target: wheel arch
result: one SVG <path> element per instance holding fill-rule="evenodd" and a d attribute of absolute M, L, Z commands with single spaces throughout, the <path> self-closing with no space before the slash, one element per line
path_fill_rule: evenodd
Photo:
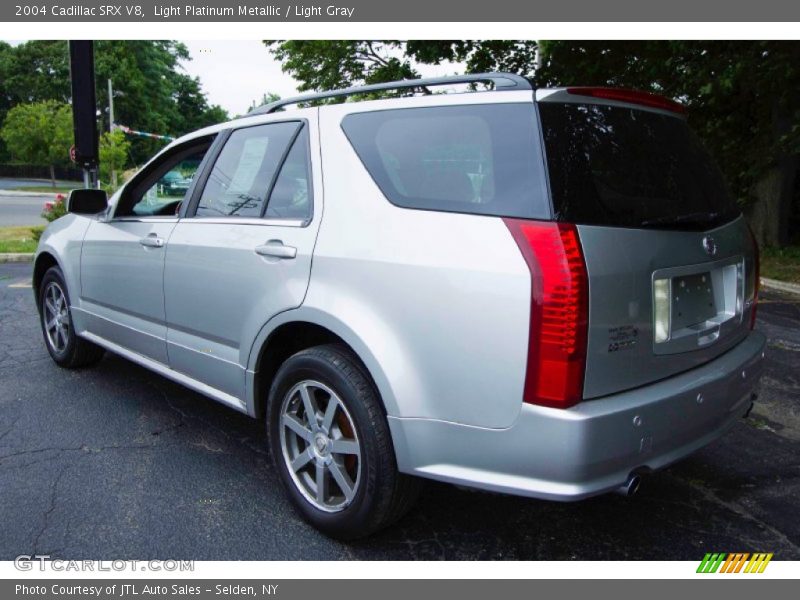
<path fill-rule="evenodd" d="M 54 266 L 62 267 L 53 253 L 45 250 L 39 253 L 36 257 L 34 265 L 32 280 L 32 286 L 36 302 L 37 310 L 42 309 L 39 305 L 39 292 L 42 280 L 47 271 Z"/>
<path fill-rule="evenodd" d="M 318 314 L 313 310 L 297 309 L 280 314 L 263 327 L 255 341 L 249 357 L 248 373 L 252 378 L 249 392 L 247 396 L 247 412 L 258 419 L 264 418 L 267 395 L 274 376 L 281 364 L 291 355 L 309 347 L 329 343 L 339 343 L 348 348 L 358 360 L 378 392 L 385 414 L 395 414 L 396 404 L 384 372 L 374 355 L 357 335 L 342 322 L 328 314 Z"/>

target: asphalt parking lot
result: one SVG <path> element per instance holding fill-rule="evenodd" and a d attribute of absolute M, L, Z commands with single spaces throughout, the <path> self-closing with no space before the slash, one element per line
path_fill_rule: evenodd
<path fill-rule="evenodd" d="M 705 552 L 775 552 L 775 560 L 800 559 L 800 299 L 764 293 L 757 326 L 770 337 L 767 366 L 755 412 L 723 438 L 688 459 L 646 479 L 636 497 L 605 496 L 574 504 L 561 504 L 469 491 L 431 482 L 414 510 L 396 526 L 366 541 L 346 545 L 329 540 L 302 522 L 285 501 L 267 453 L 263 425 L 111 354 L 91 370 L 65 371 L 52 364 L 42 342 L 29 282 L 31 265 L 0 263 L 0 561 L 33 553 L 72 559 L 196 559 L 200 560 L 401 559 L 700 560 Z"/>

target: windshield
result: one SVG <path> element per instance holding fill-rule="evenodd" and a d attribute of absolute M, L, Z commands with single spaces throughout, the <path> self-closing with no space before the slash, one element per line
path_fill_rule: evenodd
<path fill-rule="evenodd" d="M 740 212 L 730 197 L 718 168 L 683 119 L 655 112 L 617 106 L 541 102 L 540 109 L 555 216 L 559 220 L 583 224 L 688 230 L 703 230 L 718 226 L 738 216 Z"/>

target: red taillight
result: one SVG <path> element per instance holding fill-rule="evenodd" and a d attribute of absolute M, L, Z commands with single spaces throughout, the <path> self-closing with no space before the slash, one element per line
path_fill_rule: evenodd
<path fill-rule="evenodd" d="M 588 313 L 588 283 L 585 263 L 577 231 L 574 225 L 562 223 L 504 219 L 527 263 L 531 278 L 531 301 L 527 365 L 524 394 L 524 402 L 560 408 L 567 408 L 581 401 L 586 359 Z"/>
<path fill-rule="evenodd" d="M 750 317 L 750 326 L 751 330 L 754 329 L 756 320 L 756 312 L 758 300 L 758 296 L 760 285 L 760 253 L 758 243 L 751 229 L 749 229 L 753 247 L 753 261 L 754 267 L 753 271 L 754 275 L 753 290 L 753 296 Z"/>
<path fill-rule="evenodd" d="M 618 101 L 642 105 L 678 113 L 683 114 L 686 112 L 686 107 L 680 103 L 659 95 L 642 91 L 604 87 L 571 87 L 566 89 L 569 94 L 579 95 Z"/>

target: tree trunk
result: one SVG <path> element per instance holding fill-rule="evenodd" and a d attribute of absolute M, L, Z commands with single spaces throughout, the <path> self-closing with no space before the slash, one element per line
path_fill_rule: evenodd
<path fill-rule="evenodd" d="M 768 169 L 754 187 L 756 201 L 749 212 L 749 220 L 759 245 L 778 247 L 787 245 L 790 241 L 789 222 L 791 214 L 795 181 L 800 163 L 800 155 L 780 152 L 774 165 Z M 775 98 L 772 107 L 772 128 L 776 147 L 781 138 L 791 130 L 792 121 Z"/>
<path fill-rule="evenodd" d="M 760 245 L 778 247 L 789 244 L 789 221 L 795 180 L 798 168 L 798 157 L 783 157 L 778 164 L 770 168 L 756 185 L 754 189 L 756 201 L 750 208 L 748 218 L 756 238 Z"/>
<path fill-rule="evenodd" d="M 54 166 L 55 165 L 51 164 L 49 166 L 51 182 L 52 187 L 54 188 L 56 187 L 56 183 Z"/>

